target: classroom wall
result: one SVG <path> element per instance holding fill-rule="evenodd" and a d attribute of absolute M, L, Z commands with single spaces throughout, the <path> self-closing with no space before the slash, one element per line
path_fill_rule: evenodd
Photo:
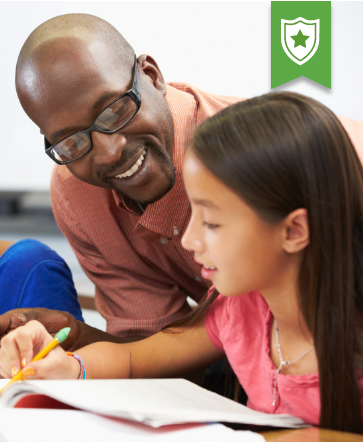
<path fill-rule="evenodd" d="M 270 1 L 220 1 L 182 2 L 178 1 L 162 2 L 153 1 L 141 2 L 135 1 L 12 2 L 2 1 L 0 5 L 1 72 L 0 93 L 2 104 L 0 108 L 1 134 L 0 190 L 47 190 L 53 163 L 44 153 L 43 140 L 38 129 L 26 116 L 17 100 L 14 84 L 14 75 L 17 56 L 23 43 L 31 31 L 45 20 L 60 14 L 79 12 L 94 14 L 108 21 L 123 33 L 138 54 L 148 53 L 156 59 L 167 81 L 185 81 L 212 93 L 248 97 L 270 91 Z M 297 79 L 277 89 L 292 90 L 309 95 L 321 101 L 340 115 L 363 120 L 363 87 L 361 83 L 363 68 L 362 45 L 363 37 L 363 1 L 332 2 L 332 91 L 303 78 Z"/>

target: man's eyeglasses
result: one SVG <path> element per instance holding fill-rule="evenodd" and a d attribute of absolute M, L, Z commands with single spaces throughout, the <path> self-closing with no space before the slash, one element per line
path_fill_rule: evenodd
<path fill-rule="evenodd" d="M 58 164 L 67 164 L 80 158 L 90 151 L 92 144 L 90 133 L 92 131 L 96 131 L 107 134 L 112 134 L 124 127 L 135 115 L 138 111 L 141 105 L 140 80 L 137 59 L 135 54 L 133 85 L 131 89 L 114 100 L 113 102 L 100 112 L 90 127 L 84 130 L 76 132 L 64 138 L 52 146 L 44 136 L 45 150 L 46 154 L 54 161 Z"/>

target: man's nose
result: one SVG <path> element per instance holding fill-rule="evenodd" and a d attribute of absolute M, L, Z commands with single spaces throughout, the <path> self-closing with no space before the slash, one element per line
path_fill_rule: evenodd
<path fill-rule="evenodd" d="M 119 133 L 110 134 L 106 134 L 95 131 L 92 131 L 90 135 L 92 140 L 92 148 L 93 160 L 96 164 L 111 165 L 115 164 L 121 157 L 123 150 L 127 144 L 127 140 L 125 136 Z"/>

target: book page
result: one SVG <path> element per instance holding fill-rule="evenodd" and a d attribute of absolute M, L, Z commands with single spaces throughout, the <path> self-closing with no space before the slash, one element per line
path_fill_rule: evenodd
<path fill-rule="evenodd" d="M 82 440 L 89 442 L 112 441 L 143 442 L 182 442 L 188 441 L 229 442 L 264 442 L 264 438 L 258 434 L 247 431 L 234 431 L 220 424 L 199 424 L 179 425 L 155 429 L 138 423 L 129 422 L 114 418 L 109 418 L 81 411 L 60 410 L 4 409 L 0 411 L 0 441 L 2 441 L 1 434 L 6 442 L 24 442 L 24 439 L 31 441 L 44 442 L 60 442 Z M 21 431 L 16 431 L 19 426 L 21 422 Z"/>
<path fill-rule="evenodd" d="M 274 415 L 257 412 L 233 401 L 211 392 L 183 379 L 126 379 L 128 380 L 47 381 L 25 381 L 12 385 L 5 390 L 2 400 L 6 406 L 13 406 L 16 401 L 13 395 L 29 392 L 36 392 L 48 395 L 60 401 L 81 409 L 105 415 L 134 420 L 156 427 L 170 424 L 190 422 L 223 422 L 246 423 L 265 426 L 273 426 L 293 428 L 304 426 L 303 422 L 299 419 L 288 415 Z"/>
<path fill-rule="evenodd" d="M 0 379 L 0 390 L 4 387 L 5 387 L 6 384 L 9 383 L 10 380 L 8 379 Z M 2 401 L 0 399 L 0 409 L 4 408 L 4 405 Z M 2 442 L 1 440 L 0 438 L 0 442 Z"/>

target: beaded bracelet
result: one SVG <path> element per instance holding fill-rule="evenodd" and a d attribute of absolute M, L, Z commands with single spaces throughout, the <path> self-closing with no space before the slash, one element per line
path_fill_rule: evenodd
<path fill-rule="evenodd" d="M 85 380 L 86 378 L 86 371 L 84 363 L 81 357 L 80 357 L 76 354 L 71 352 L 67 352 L 66 351 L 67 355 L 71 356 L 77 360 L 79 362 L 80 366 L 80 372 L 78 378 L 78 379 Z"/>

